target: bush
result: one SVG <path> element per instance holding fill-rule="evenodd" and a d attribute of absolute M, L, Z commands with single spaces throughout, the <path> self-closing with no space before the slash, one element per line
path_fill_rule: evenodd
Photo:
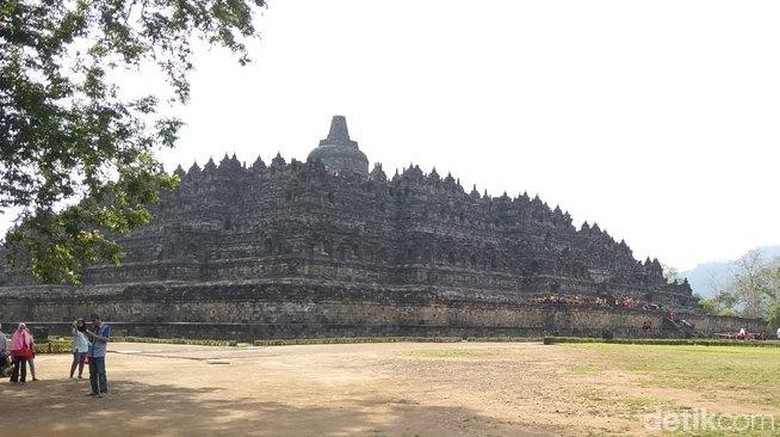
<path fill-rule="evenodd" d="M 526 342 L 540 342 L 544 339 L 541 337 L 466 337 L 463 341 L 472 342 Z"/>
<path fill-rule="evenodd" d="M 144 343 L 167 344 L 193 345 L 212 346 L 237 346 L 238 342 L 234 340 L 193 339 L 177 338 L 169 338 L 167 339 L 159 338 L 141 337 L 129 336 L 122 337 L 112 337 L 112 342 L 123 342 Z"/>
<path fill-rule="evenodd" d="M 715 346 L 735 346 L 758 347 L 780 347 L 780 341 L 733 340 L 725 339 L 670 339 L 634 338 L 615 338 L 611 339 L 591 338 L 569 337 L 545 337 L 542 342 L 546 345 L 565 343 L 600 343 L 623 344 L 652 345 L 692 345 Z"/>
<path fill-rule="evenodd" d="M 275 346 L 298 345 L 323 344 L 347 344 L 370 343 L 418 342 L 424 342 L 445 343 L 460 342 L 464 339 L 460 337 L 339 337 L 335 338 L 308 338 L 286 339 L 274 339 L 256 340 L 252 343 L 256 346 Z"/>
<path fill-rule="evenodd" d="M 35 346 L 35 350 L 36 354 L 59 353 L 72 353 L 72 339 L 66 338 L 50 337 L 46 343 L 40 343 L 36 342 Z"/>

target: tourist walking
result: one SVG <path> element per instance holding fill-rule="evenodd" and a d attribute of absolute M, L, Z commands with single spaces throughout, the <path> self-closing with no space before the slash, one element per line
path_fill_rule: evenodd
<path fill-rule="evenodd" d="M 33 339 L 25 323 L 21 322 L 12 335 L 10 350 L 13 361 L 13 368 L 10 380 L 15 383 L 19 382 L 23 384 L 26 382 L 27 366 L 28 361 L 33 355 Z"/>
<path fill-rule="evenodd" d="M 92 316 L 92 328 L 87 330 L 86 333 L 90 340 L 88 352 L 91 393 L 88 395 L 102 397 L 108 393 L 105 361 L 107 348 L 107 343 L 110 337 L 110 326 L 104 323 L 100 315 L 96 314 Z"/>
<path fill-rule="evenodd" d="M 73 378 L 76 368 L 78 368 L 78 378 L 82 379 L 83 370 L 89 347 L 89 342 L 86 335 L 86 325 L 84 319 L 80 318 L 74 322 L 72 330 L 73 332 L 73 343 L 72 347 L 73 357 L 73 361 L 70 370 L 70 378 Z"/>

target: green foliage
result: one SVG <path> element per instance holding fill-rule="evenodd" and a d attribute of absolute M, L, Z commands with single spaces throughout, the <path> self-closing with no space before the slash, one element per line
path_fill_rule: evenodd
<path fill-rule="evenodd" d="M 257 7 L 264 5 L 264 0 L 189 0 L 173 1 L 123 0 L 67 1 L 1 0 L 0 5 L 0 211 L 21 210 L 16 227 L 5 236 L 11 263 L 20 268 L 29 268 L 43 282 L 79 282 L 82 265 L 97 262 L 119 263 L 122 251 L 113 241 L 113 236 L 125 233 L 150 221 L 147 205 L 158 200 L 160 190 L 173 188 L 179 180 L 166 174 L 154 154 L 160 147 L 173 147 L 183 122 L 159 113 L 161 97 L 171 104 L 186 104 L 190 94 L 188 74 L 193 67 L 191 44 L 198 39 L 236 52 L 242 64 L 249 62 L 243 40 L 257 34 L 251 20 Z M 120 84 L 127 73 L 162 71 L 169 86 L 164 96 L 127 97 Z"/>
<path fill-rule="evenodd" d="M 768 312 L 766 317 L 769 327 L 770 332 L 775 332 L 776 329 L 780 328 L 780 300 L 775 302 Z"/>
<path fill-rule="evenodd" d="M 718 316 L 738 316 L 739 314 L 735 307 L 737 304 L 737 299 L 730 293 L 722 292 L 711 298 L 705 298 L 699 297 L 699 306 L 703 309 L 705 313 Z"/>
<path fill-rule="evenodd" d="M 171 338 L 166 339 L 160 338 L 141 337 L 131 336 L 125 336 L 123 337 L 112 337 L 112 342 L 152 343 L 157 344 L 168 344 L 189 345 L 212 346 L 239 346 L 238 342 L 234 340 L 201 339 Z"/>
<path fill-rule="evenodd" d="M 466 337 L 463 341 L 474 342 L 540 342 L 544 339 L 541 337 Z"/>
<path fill-rule="evenodd" d="M 234 347 L 243 345 L 235 340 L 188 339 L 178 338 L 169 339 L 127 336 L 116 336 L 111 338 L 111 343 L 121 342 L 144 343 L 189 345 Z M 44 344 L 36 344 L 36 353 L 72 353 L 72 338 L 50 337 L 48 343 Z"/>
<path fill-rule="evenodd" d="M 713 314 L 711 315 L 717 314 L 718 309 L 717 307 L 717 303 L 714 298 L 705 298 L 699 295 L 693 295 L 698 301 L 699 307 L 707 314 Z"/>
<path fill-rule="evenodd" d="M 322 344 L 347 344 L 370 343 L 418 342 L 450 343 L 463 341 L 460 337 L 339 337 L 335 338 L 308 338 L 286 339 L 276 339 L 256 340 L 252 343 L 256 346 L 278 346 L 299 345 Z"/>
<path fill-rule="evenodd" d="M 35 348 L 36 354 L 57 353 L 72 353 L 72 340 L 69 338 L 52 338 L 50 337 L 46 343 L 40 343 L 36 342 Z"/>

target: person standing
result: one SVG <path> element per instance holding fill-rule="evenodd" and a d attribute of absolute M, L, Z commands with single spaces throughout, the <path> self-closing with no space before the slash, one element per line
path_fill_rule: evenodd
<path fill-rule="evenodd" d="M 2 331 L 2 326 L 0 323 L 0 376 L 8 376 L 8 374 L 4 372 L 8 369 L 9 357 L 10 357 L 7 345 L 7 339 L 6 335 Z"/>
<path fill-rule="evenodd" d="M 86 335 L 86 325 L 84 319 L 79 318 L 73 325 L 73 360 L 70 371 L 70 378 L 73 378 L 76 369 L 78 366 L 78 378 L 82 379 L 83 370 L 89 347 L 89 342 Z"/>
<path fill-rule="evenodd" d="M 777 339 L 780 340 L 780 327 L 778 327 L 777 332 Z"/>
<path fill-rule="evenodd" d="M 4 352 L 7 354 L 8 352 L 7 337 L 2 331 L 2 324 L 0 324 L 0 352 Z"/>
<path fill-rule="evenodd" d="M 13 382 L 19 382 L 23 384 L 26 383 L 27 363 L 33 352 L 32 346 L 33 342 L 32 337 L 27 328 L 25 323 L 21 322 L 12 335 L 11 345 L 10 349 L 13 360 L 13 368 L 10 380 Z"/>
<path fill-rule="evenodd" d="M 30 331 L 28 326 L 27 331 L 30 336 L 30 340 L 31 342 L 30 347 L 31 351 L 30 356 L 28 359 L 29 368 L 32 381 L 36 381 L 40 380 L 36 377 L 35 360 L 35 341 L 34 337 Z"/>
<path fill-rule="evenodd" d="M 2 332 L 2 324 L 0 324 L 0 353 L 4 353 L 7 355 L 8 351 L 7 346 L 7 339 L 6 335 Z"/>
<path fill-rule="evenodd" d="M 91 391 L 90 396 L 102 397 L 108 393 L 105 360 L 107 348 L 107 344 L 110 338 L 110 326 L 104 323 L 100 315 L 96 314 L 92 316 L 92 329 L 88 329 L 86 333 L 90 340 L 88 351 Z"/>
<path fill-rule="evenodd" d="M 32 381 L 36 381 L 40 380 L 36 377 L 35 360 L 35 348 L 34 337 L 30 334 L 32 342 L 31 347 L 31 354 L 29 358 L 28 357 L 28 362 L 32 379 Z"/>

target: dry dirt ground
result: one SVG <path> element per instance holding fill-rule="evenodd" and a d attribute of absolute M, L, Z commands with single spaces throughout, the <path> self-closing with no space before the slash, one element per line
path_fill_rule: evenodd
<path fill-rule="evenodd" d="M 87 396 L 89 379 L 68 379 L 70 355 L 39 355 L 36 359 L 39 381 L 21 385 L 0 381 L 0 422 L 4 433 L 17 436 L 94 436 L 331 435 L 401 435 L 416 436 L 563 435 L 646 434 L 640 416 L 663 404 L 659 401 L 670 397 L 682 402 L 697 403 L 696 393 L 643 388 L 633 374 L 610 370 L 593 351 L 563 346 L 546 346 L 536 343 L 405 343 L 255 347 L 211 347 L 151 344 L 111 343 L 107 360 L 110 395 L 102 399 Z"/>

